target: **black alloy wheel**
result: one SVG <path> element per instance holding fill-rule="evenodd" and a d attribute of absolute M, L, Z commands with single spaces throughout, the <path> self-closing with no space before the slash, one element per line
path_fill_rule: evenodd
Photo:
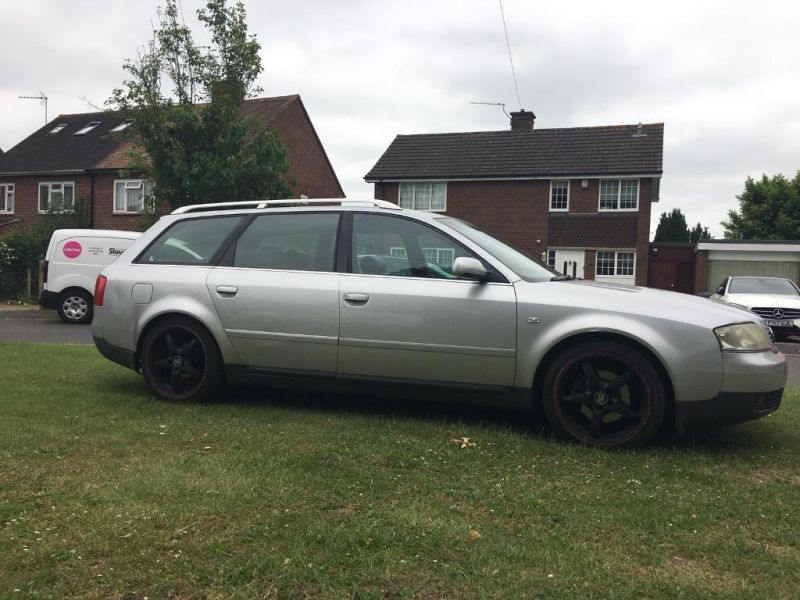
<path fill-rule="evenodd" d="M 173 317 L 158 324 L 148 332 L 142 346 L 142 370 L 146 382 L 153 392 L 162 399 L 178 401 L 197 402 L 210 399 L 218 389 L 222 381 L 222 362 L 214 338 L 200 325 L 190 319 L 182 317 Z"/>
<path fill-rule="evenodd" d="M 616 342 L 584 342 L 559 354 L 548 369 L 543 388 L 543 407 L 550 423 L 556 431 L 587 445 L 609 448 L 620 448 L 640 445 L 650 440 L 658 430 L 664 417 L 666 401 L 665 389 L 660 376 L 649 360 L 627 345 Z"/>

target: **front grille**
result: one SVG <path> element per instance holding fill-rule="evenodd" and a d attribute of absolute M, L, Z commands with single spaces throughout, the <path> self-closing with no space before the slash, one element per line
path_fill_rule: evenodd
<path fill-rule="evenodd" d="M 761 395 L 756 399 L 754 409 L 759 412 L 774 410 L 780 403 L 782 398 L 783 390 L 781 389 Z"/>
<path fill-rule="evenodd" d="M 777 318 L 794 320 L 792 319 L 800 319 L 800 309 L 794 308 L 766 307 L 755 307 L 750 310 L 763 318 L 772 319 Z M 772 314 L 776 309 L 783 310 L 783 317 L 776 317 Z"/>

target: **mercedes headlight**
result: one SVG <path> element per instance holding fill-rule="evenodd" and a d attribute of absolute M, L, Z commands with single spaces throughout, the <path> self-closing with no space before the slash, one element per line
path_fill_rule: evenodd
<path fill-rule="evenodd" d="M 713 330 L 723 351 L 760 351 L 772 349 L 772 343 L 766 330 L 762 325 L 750 322 L 719 327 Z"/>

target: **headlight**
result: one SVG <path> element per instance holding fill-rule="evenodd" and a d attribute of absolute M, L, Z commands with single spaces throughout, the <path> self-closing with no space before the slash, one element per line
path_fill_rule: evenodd
<path fill-rule="evenodd" d="M 732 351 L 758 351 L 769 350 L 773 347 L 766 330 L 762 325 L 755 323 L 743 323 L 719 327 L 713 330 L 723 350 Z"/>

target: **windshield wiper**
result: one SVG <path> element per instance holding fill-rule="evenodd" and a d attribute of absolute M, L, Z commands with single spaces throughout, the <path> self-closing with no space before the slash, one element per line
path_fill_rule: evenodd
<path fill-rule="evenodd" d="M 550 281 L 563 281 L 576 280 L 577 278 L 570 275 L 558 275 L 551 278 Z"/>

